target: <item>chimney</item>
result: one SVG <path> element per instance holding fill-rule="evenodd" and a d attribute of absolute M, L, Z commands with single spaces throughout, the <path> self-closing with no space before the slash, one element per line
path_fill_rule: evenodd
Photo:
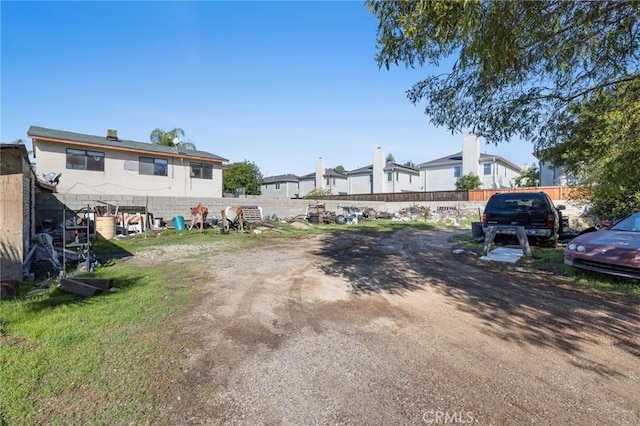
<path fill-rule="evenodd" d="M 463 138 L 462 169 L 462 176 L 472 173 L 477 176 L 480 176 L 479 170 L 480 168 L 479 164 L 480 154 L 480 137 L 474 134 L 471 134 Z"/>
<path fill-rule="evenodd" d="M 324 178 L 325 170 L 325 162 L 323 158 L 319 156 L 319 158 L 316 162 L 315 179 L 316 185 L 316 189 L 320 190 L 321 189 L 325 189 L 325 182 Z"/>
<path fill-rule="evenodd" d="M 374 152 L 373 158 L 372 177 L 372 185 L 371 189 L 372 193 L 381 193 L 385 192 L 384 189 L 385 177 L 384 170 L 386 166 L 386 161 L 385 152 L 379 146 Z"/>
<path fill-rule="evenodd" d="M 109 140 L 114 141 L 118 141 L 117 130 L 109 129 L 107 129 L 107 134 L 106 139 Z"/>

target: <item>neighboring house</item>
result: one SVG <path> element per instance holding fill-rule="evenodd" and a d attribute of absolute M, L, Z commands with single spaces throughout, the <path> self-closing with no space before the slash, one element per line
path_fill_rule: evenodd
<path fill-rule="evenodd" d="M 416 191 L 420 191 L 420 172 L 416 169 L 390 162 L 386 162 L 384 151 L 379 147 L 374 153 L 374 164 L 350 171 L 337 170 L 333 168 L 325 168 L 324 160 L 320 157 L 316 163 L 316 172 L 305 175 L 298 178 L 300 198 L 317 188 L 325 190 L 334 195 L 385 193 Z"/>
<path fill-rule="evenodd" d="M 541 160 L 539 163 L 539 186 L 563 186 L 567 184 L 567 179 L 565 171 L 563 167 L 555 167 L 550 164 L 545 162 Z"/>
<path fill-rule="evenodd" d="M 143 195 L 185 197 L 222 197 L 222 168 L 227 159 L 204 151 L 188 150 L 148 143 L 119 139 L 116 130 L 108 130 L 106 137 L 82 134 L 39 127 L 31 126 L 27 134 L 33 140 L 33 150 L 36 161 L 36 172 L 39 176 L 51 173 L 61 173 L 57 189 L 59 193 L 76 194 L 117 195 Z"/>
<path fill-rule="evenodd" d="M 306 175 L 300 176 L 298 181 L 299 193 L 299 197 L 301 198 L 316 188 L 316 183 L 315 172 Z"/>
<path fill-rule="evenodd" d="M 333 168 L 325 170 L 323 177 L 324 182 L 324 187 L 330 194 L 337 195 L 344 195 L 348 194 L 348 177 L 346 172 L 337 170 Z"/>
<path fill-rule="evenodd" d="M 14 280 L 20 282 L 23 278 L 23 264 L 30 249 L 30 243 L 34 239 L 36 223 L 35 214 L 35 196 L 37 180 L 29 162 L 27 148 L 21 144 L 0 144 L 0 185 L 2 192 L 0 199 L 0 276 L 2 280 Z"/>
<path fill-rule="evenodd" d="M 539 160 L 539 186 L 556 186 L 579 185 L 581 184 L 581 179 L 577 176 L 571 174 L 567 174 L 565 167 L 559 166 L 555 166 L 549 161 L 545 161 L 544 157 L 545 155 L 545 150 L 541 150 L 534 152 L 534 156 Z"/>
<path fill-rule="evenodd" d="M 373 165 L 370 165 L 363 167 L 347 172 L 348 180 L 348 194 L 369 194 L 374 193 L 373 188 Z"/>
<path fill-rule="evenodd" d="M 416 169 L 390 162 L 385 162 L 381 172 L 374 173 L 374 164 L 370 165 L 347 172 L 349 180 L 349 194 L 393 193 L 402 192 L 411 192 L 420 191 L 420 175 L 418 170 Z M 374 190 L 374 175 L 380 179 L 376 179 L 378 186 L 378 190 Z"/>
<path fill-rule="evenodd" d="M 463 139 L 463 151 L 459 152 L 431 161 L 419 164 L 421 188 L 424 191 L 436 191 L 455 190 L 455 185 L 459 178 L 470 173 L 479 176 L 482 183 L 481 189 L 512 188 L 514 179 L 521 173 L 522 169 L 501 156 L 489 154 L 480 153 L 480 138 L 475 135 L 469 135 Z"/>
<path fill-rule="evenodd" d="M 409 167 L 390 162 L 386 162 L 384 170 L 385 182 L 383 192 L 389 193 L 406 192 L 413 192 L 420 191 L 421 186 L 420 181 L 420 175 L 419 170 Z"/>
<path fill-rule="evenodd" d="M 320 188 L 333 195 L 348 194 L 348 177 L 346 172 L 340 171 L 333 169 L 325 169 L 325 171 L 322 175 L 321 185 L 319 187 L 316 177 L 316 172 L 299 177 L 299 196 L 303 197 L 310 192 L 317 188 Z"/>
<path fill-rule="evenodd" d="M 321 156 L 316 162 L 316 172 L 299 177 L 298 181 L 299 185 L 299 197 L 303 197 L 313 190 L 317 189 L 326 190 L 330 195 L 348 194 L 348 180 L 347 173 L 343 171 L 339 171 L 332 168 L 325 168 L 325 164 L 324 160 Z"/>
<path fill-rule="evenodd" d="M 281 175 L 263 178 L 261 192 L 263 196 L 281 197 L 292 198 L 297 198 L 299 195 L 299 185 L 298 181 L 299 177 L 293 174 L 287 174 L 285 175 Z"/>

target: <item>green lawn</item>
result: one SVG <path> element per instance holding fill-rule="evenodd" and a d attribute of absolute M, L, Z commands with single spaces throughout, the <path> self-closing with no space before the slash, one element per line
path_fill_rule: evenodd
<path fill-rule="evenodd" d="M 39 296 L 3 301 L 0 305 L 0 362 L 1 368 L 0 389 L 0 424 L 70 424 L 147 423 L 154 421 L 154 407 L 179 375 L 170 359 L 177 351 L 169 337 L 174 331 L 171 318 L 191 295 L 183 275 L 168 267 L 139 269 L 116 262 L 111 266 L 97 270 L 95 276 L 112 278 L 120 291 L 85 299 L 54 289 Z"/>

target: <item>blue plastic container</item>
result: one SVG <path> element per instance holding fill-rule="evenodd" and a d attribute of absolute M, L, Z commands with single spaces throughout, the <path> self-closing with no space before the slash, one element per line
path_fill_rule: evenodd
<path fill-rule="evenodd" d="M 174 224 L 175 231 L 181 231 L 186 229 L 184 218 L 183 216 L 176 216 L 172 218 L 173 225 Z"/>

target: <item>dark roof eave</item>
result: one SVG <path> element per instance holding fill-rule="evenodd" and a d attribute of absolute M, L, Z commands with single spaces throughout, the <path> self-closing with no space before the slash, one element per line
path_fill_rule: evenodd
<path fill-rule="evenodd" d="M 87 135 L 32 126 L 27 133 L 27 136 L 34 140 L 42 140 L 55 143 L 61 143 L 91 147 L 97 147 L 101 149 L 111 149 L 121 151 L 144 153 L 150 153 L 176 158 L 186 158 L 204 160 L 216 163 L 224 163 L 229 161 L 228 159 L 203 151 L 194 150 L 193 153 L 186 151 L 178 151 L 171 147 L 167 147 L 141 142 L 124 140 L 112 141 L 93 135 Z"/>

